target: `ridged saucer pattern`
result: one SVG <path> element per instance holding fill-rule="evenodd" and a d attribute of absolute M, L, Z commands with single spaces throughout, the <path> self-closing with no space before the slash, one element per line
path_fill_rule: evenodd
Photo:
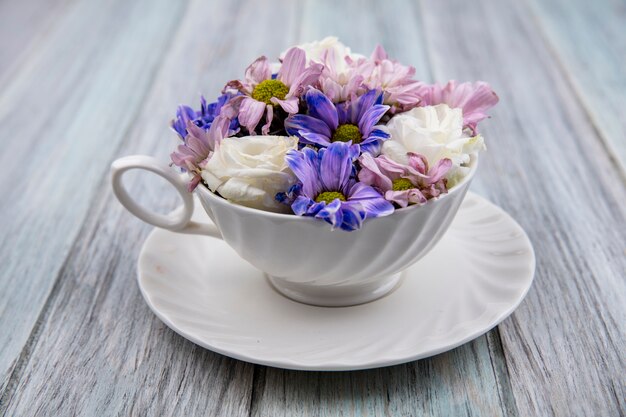
<path fill-rule="evenodd" d="M 179 234 L 159 229 L 153 231 L 144 244 L 138 262 L 138 281 L 143 296 L 154 313 L 177 333 L 199 345 L 224 355 L 255 363 L 283 368 L 306 370 L 356 370 L 392 365 L 431 356 L 456 347 L 488 331 L 511 314 L 525 296 L 533 280 L 535 261 L 532 245 L 522 228 L 504 210 L 469 192 L 450 229 L 433 250 L 422 259 L 404 272 L 402 284 L 388 296 L 368 304 L 339 308 L 310 306 L 292 301 L 275 292 L 260 272 L 243 260 L 223 241 L 209 237 Z M 194 215 L 196 220 L 209 222 L 208 216 L 198 207 Z"/>

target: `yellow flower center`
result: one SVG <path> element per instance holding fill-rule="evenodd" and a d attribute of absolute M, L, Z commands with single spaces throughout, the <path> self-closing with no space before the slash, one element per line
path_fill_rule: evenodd
<path fill-rule="evenodd" d="M 263 102 L 267 104 L 271 104 L 271 98 L 275 97 L 281 100 L 284 100 L 290 89 L 282 82 L 278 80 L 273 79 L 269 79 L 263 81 L 256 86 L 254 88 L 252 92 L 252 98 L 258 101 Z"/>
<path fill-rule="evenodd" d="M 351 124 L 343 124 L 338 126 L 336 130 L 333 134 L 331 140 L 333 142 L 339 141 L 344 142 L 352 141 L 353 144 L 357 144 L 361 142 L 362 136 L 358 126 Z"/>
<path fill-rule="evenodd" d="M 408 179 L 404 178 L 399 178 L 394 180 L 393 179 L 392 186 L 393 191 L 402 191 L 412 189 L 417 187 Z"/>
<path fill-rule="evenodd" d="M 342 193 L 333 191 L 327 191 L 321 193 L 316 197 L 315 201 L 318 203 L 322 202 L 322 201 L 328 204 L 332 203 L 335 199 L 339 199 L 341 201 L 346 201 L 346 198 Z"/>

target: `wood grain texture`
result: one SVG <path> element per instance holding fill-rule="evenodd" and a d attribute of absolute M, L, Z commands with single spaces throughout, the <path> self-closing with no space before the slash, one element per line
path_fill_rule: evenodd
<path fill-rule="evenodd" d="M 517 415 L 513 407 L 498 396 L 498 387 L 491 361 L 487 338 L 482 337 L 449 352 L 427 359 L 398 366 L 353 372 L 301 372 L 259 367 L 256 373 L 251 416 L 413 416 L 506 416 Z"/>
<path fill-rule="evenodd" d="M 29 56 L 31 52 L 36 53 L 43 40 L 55 26 L 56 21 L 64 16 L 73 5 L 74 0 L 31 0 L 16 2 L 0 2 L 0 86 L 11 80 L 18 68 Z"/>
<path fill-rule="evenodd" d="M 577 26 L 585 5 L 562 16 L 559 0 L 546 6 L 533 3 L 447 0 L 333 1 L 243 0 L 235 1 L 145 2 L 51 0 L 44 14 L 41 0 L 0 3 L 0 133 L 3 146 L 0 211 L 3 240 L 0 244 L 0 415 L 21 415 L 404 416 L 623 415 L 625 410 L 626 240 L 625 182 L 602 140 L 611 141 L 619 130 L 600 130 L 589 85 L 601 69 L 583 65 L 575 45 L 581 37 L 590 48 L 608 38 L 604 51 L 621 51 L 623 39 L 615 40 L 619 12 L 601 34 L 567 35 L 560 22 Z M 502 100 L 482 129 L 489 146 L 473 188 L 508 210 L 527 230 L 538 252 L 537 280 L 521 307 L 497 329 L 455 350 L 419 362 L 368 371 L 327 373 L 287 371 L 248 364 L 201 349 L 168 329 L 146 307 L 134 282 L 137 254 L 150 228 L 124 211 L 111 194 L 107 166 L 116 157 L 136 153 L 154 155 L 166 161 L 178 138 L 165 127 L 178 103 L 197 103 L 200 92 L 213 97 L 227 79 L 240 77 L 246 65 L 258 55 L 275 56 L 290 44 L 337 34 L 357 52 L 367 53 L 380 41 L 394 57 L 416 66 L 418 77 L 425 80 L 484 79 L 492 83 Z M 174 193 L 161 180 L 129 174 L 126 186 L 144 205 L 168 212 L 178 203 Z M 599 19 L 610 7 L 588 13 Z M 21 30 L 25 35 L 13 44 L 9 39 Z M 610 105 L 622 103 L 616 93 Z"/>
<path fill-rule="evenodd" d="M 620 116 L 626 107 L 626 3 L 621 0 L 603 0 L 591 2 L 554 0 L 550 1 L 529 0 L 533 13 L 562 69 L 563 74 L 568 80 L 595 127 L 626 178 L 626 118 Z"/>
<path fill-rule="evenodd" d="M 110 189 L 108 175 L 101 175 L 93 187 L 98 191 L 53 289 L 4 396 L 0 414 L 11 415 L 201 415 L 248 416 L 251 397 L 253 366 L 201 349 L 172 332 L 153 315 L 145 304 L 134 281 L 137 255 L 150 228 L 128 214 L 114 198 Z M 156 155 L 165 161 L 178 140 L 167 126 L 178 102 L 198 102 L 200 92 L 216 95 L 227 78 L 240 76 L 252 57 L 260 55 L 270 43 L 273 48 L 269 53 L 276 55 L 295 40 L 280 32 L 269 33 L 278 22 L 295 22 L 295 8 L 285 3 L 279 12 L 262 2 L 235 2 L 224 8 L 199 0 L 191 3 L 180 21 L 167 49 L 158 53 L 164 58 L 141 107 L 122 143 L 111 144 L 106 163 L 118 156 L 136 153 Z M 178 202 L 167 185 L 150 177 L 128 176 L 127 187 L 143 204 L 161 211 L 170 211 Z M 249 32 L 230 30 L 235 13 L 244 23 L 261 18 L 256 36 L 249 38 Z M 94 140 L 104 142 L 108 139 L 98 132 Z"/>
<path fill-rule="evenodd" d="M 535 247 L 538 261 L 535 282 L 526 300 L 514 314 L 499 327 L 515 399 L 520 415 L 555 415 L 559 416 L 620 415 L 626 410 L 624 377 L 626 366 L 624 352 L 626 329 L 626 279 L 626 238 L 626 187 L 584 109 L 579 102 L 550 49 L 546 45 L 528 8 L 521 2 L 468 2 L 449 0 L 424 3 L 422 8 L 430 54 L 437 79 L 488 79 L 501 96 L 501 103 L 483 129 L 489 148 L 482 160 L 475 187 L 509 212 L 527 231 Z M 455 28 L 444 37 L 436 30 L 445 25 Z"/>
<path fill-rule="evenodd" d="M 0 272 L 0 285 L 2 292 L 0 299 L 0 333 L 10 337 L 0 339 L 0 386 L 3 390 L 76 237 L 94 196 L 98 194 L 97 184 L 107 173 L 110 159 L 124 136 L 160 63 L 162 48 L 169 43 L 169 34 L 183 9 L 184 2 L 173 6 L 169 1 L 126 3 L 116 0 L 105 2 L 81 2 L 69 8 L 38 41 L 11 80 L 3 87 L 0 96 L 0 134 L 3 146 L 0 161 L 3 171 L 0 181 L 3 198 L 0 202 L 0 233 L 6 237 L 0 244 L 3 262 Z M 29 31 L 28 25 L 21 30 Z"/>

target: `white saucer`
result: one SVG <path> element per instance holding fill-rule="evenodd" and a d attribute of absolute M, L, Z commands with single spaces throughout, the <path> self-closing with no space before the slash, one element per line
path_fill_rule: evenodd
<path fill-rule="evenodd" d="M 275 367 L 303 370 L 353 370 L 393 365 L 431 356 L 452 349 L 485 333 L 511 314 L 525 296 L 533 280 L 535 259 L 531 243 L 522 228 L 501 209 L 475 194 L 469 193 L 448 232 L 429 254 L 405 272 L 402 284 L 390 295 L 368 304 L 339 308 L 317 307 L 294 302 L 277 293 L 269 284 L 262 273 L 244 261 L 223 241 L 209 237 L 178 234 L 159 229 L 153 230 L 144 244 L 138 260 L 138 282 L 145 300 L 156 315 L 172 329 L 184 337 L 205 348 L 241 360 Z M 197 220 L 210 221 L 201 208 L 193 215 Z"/>

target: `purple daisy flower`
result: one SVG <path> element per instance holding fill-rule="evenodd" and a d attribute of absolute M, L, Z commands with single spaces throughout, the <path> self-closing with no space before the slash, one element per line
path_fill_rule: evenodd
<path fill-rule="evenodd" d="M 185 140 L 188 133 L 187 126 L 190 121 L 204 130 L 208 130 L 216 117 L 220 114 L 222 108 L 229 99 L 233 97 L 233 94 L 222 94 L 215 103 L 207 103 L 205 98 L 201 95 L 201 103 L 200 110 L 196 111 L 190 107 L 185 105 L 180 105 L 177 110 L 175 119 L 171 123 L 171 127 L 177 132 L 181 139 Z M 230 130 L 236 130 L 240 127 L 237 118 L 233 118 L 230 123 Z"/>
<path fill-rule="evenodd" d="M 366 152 L 375 156 L 379 154 L 382 143 L 391 136 L 384 130 L 382 125 L 376 125 L 388 110 L 390 106 L 380 104 L 382 96 L 377 90 L 371 90 L 350 102 L 342 103 L 336 105 L 320 91 L 312 88 L 307 93 L 305 97 L 308 107 L 308 115 L 296 114 L 287 118 L 285 122 L 287 133 L 298 137 L 301 143 L 315 145 L 321 147 L 326 147 L 335 142 L 346 142 L 359 145 L 362 152 Z"/>
<path fill-rule="evenodd" d="M 306 147 L 300 151 L 291 150 L 286 157 L 287 163 L 298 178 L 301 184 L 289 190 L 294 194 L 291 199 L 291 206 L 294 213 L 301 216 L 311 216 L 325 221 L 332 225 L 333 229 L 339 227 L 344 230 L 351 231 L 359 229 L 366 218 L 372 218 L 390 215 L 394 210 L 394 206 L 373 188 L 365 183 L 358 182 L 353 178 L 354 167 L 353 163 L 359 154 L 359 147 L 342 142 L 336 142 L 318 151 Z M 284 196 L 277 196 L 278 201 L 285 200 Z"/>

